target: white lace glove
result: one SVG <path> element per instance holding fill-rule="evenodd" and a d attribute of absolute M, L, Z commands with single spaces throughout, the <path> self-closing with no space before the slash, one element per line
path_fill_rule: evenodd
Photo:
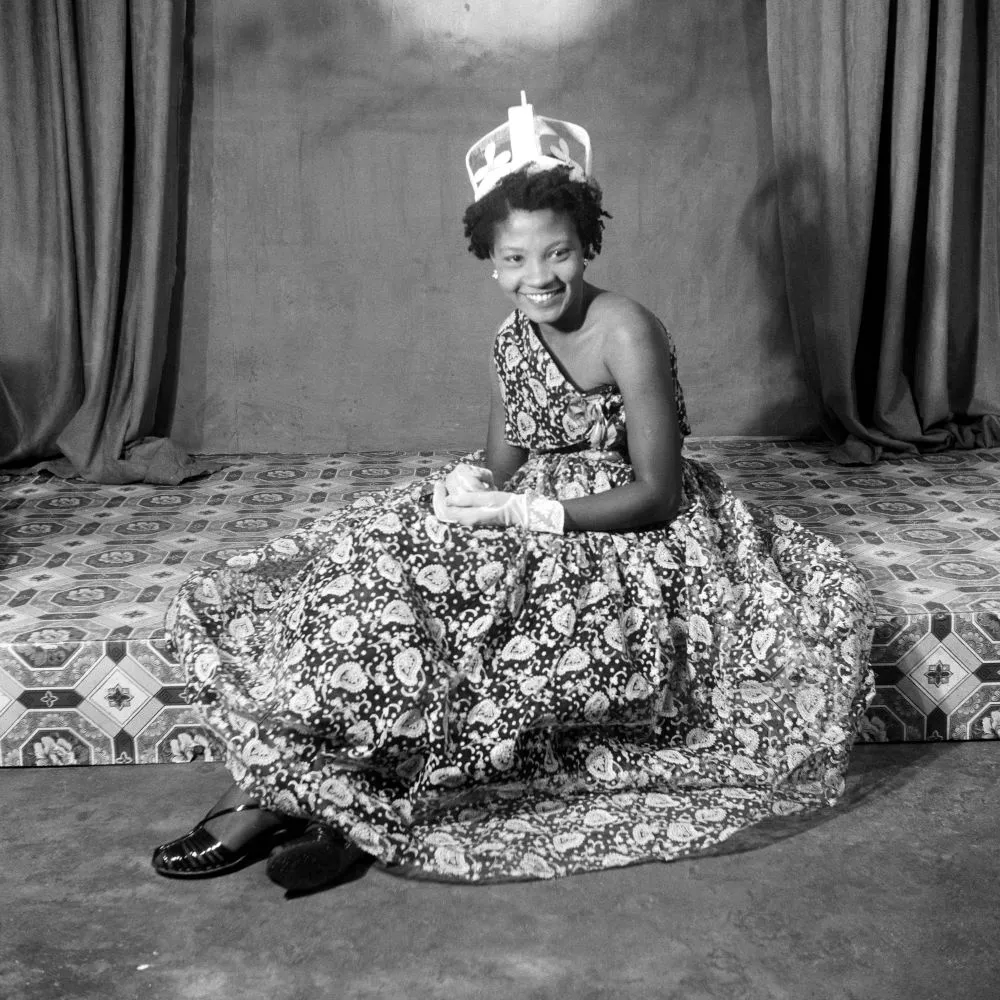
<path fill-rule="evenodd" d="M 436 517 L 442 521 L 470 526 L 523 526 L 530 530 L 564 534 L 564 510 L 560 502 L 534 493 L 514 493 L 499 491 L 470 491 L 448 494 L 444 483 L 439 482 L 435 487 L 432 506 Z"/>
<path fill-rule="evenodd" d="M 491 471 L 484 467 L 471 465 L 466 463 L 459 463 L 445 476 L 444 483 L 448 495 L 464 492 L 481 491 L 491 490 L 495 485 Z"/>

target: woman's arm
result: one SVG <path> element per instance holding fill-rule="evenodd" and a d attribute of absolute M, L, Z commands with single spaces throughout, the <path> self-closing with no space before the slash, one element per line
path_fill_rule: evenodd
<path fill-rule="evenodd" d="M 486 449 L 486 465 L 492 474 L 496 490 L 502 489 L 507 480 L 525 463 L 528 454 L 527 450 L 510 444 L 506 441 L 504 432 L 505 414 L 505 405 L 501 394 L 498 375 L 494 370 L 491 381 L 491 396 L 490 413 Z"/>
<path fill-rule="evenodd" d="M 605 341 L 605 364 L 623 396 L 627 420 L 628 447 L 635 478 L 633 482 L 599 494 L 562 501 L 565 513 L 565 530 L 623 531 L 666 522 L 676 516 L 683 499 L 681 472 L 681 436 L 678 423 L 668 342 L 654 317 L 634 305 L 611 327 Z"/>

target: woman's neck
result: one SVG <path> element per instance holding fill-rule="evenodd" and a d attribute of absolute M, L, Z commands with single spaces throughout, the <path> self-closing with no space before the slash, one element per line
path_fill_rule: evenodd
<path fill-rule="evenodd" d="M 581 299 L 575 309 L 569 314 L 560 318 L 556 324 L 540 323 L 536 324 L 546 338 L 571 336 L 585 330 L 588 325 L 589 312 L 591 303 L 602 290 L 584 281 Z"/>

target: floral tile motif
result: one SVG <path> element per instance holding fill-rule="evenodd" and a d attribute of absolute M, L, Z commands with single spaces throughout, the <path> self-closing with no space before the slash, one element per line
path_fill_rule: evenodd
<path fill-rule="evenodd" d="M 0 471 L 0 767 L 217 760 L 222 748 L 182 698 L 182 677 L 163 643 L 162 617 L 168 595 L 197 565 L 219 565 L 234 554 L 386 486 L 410 483 L 459 455 L 456 451 L 315 456 L 219 455 L 223 470 L 176 487 L 104 486 Z M 1000 449 L 886 459 L 873 469 L 837 466 L 827 460 L 827 444 L 741 438 L 688 440 L 687 455 L 711 463 L 741 494 L 811 526 L 845 548 L 865 572 L 880 609 L 873 655 L 878 693 L 858 736 L 865 741 L 1000 739 Z"/>

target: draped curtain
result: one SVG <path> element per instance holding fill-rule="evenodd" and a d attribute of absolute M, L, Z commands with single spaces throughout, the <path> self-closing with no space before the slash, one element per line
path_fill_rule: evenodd
<path fill-rule="evenodd" d="M 178 114 L 183 74 L 185 3 L 172 0 L 11 0 L 0 5 L 0 250 L 0 465 L 24 465 L 50 458 L 45 467 L 58 474 L 111 483 L 138 481 L 174 483 L 204 470 L 209 464 L 191 459 L 168 440 L 151 437 L 164 358 L 177 251 L 178 183 Z"/>
<path fill-rule="evenodd" d="M 780 228 L 791 320 L 808 380 L 820 401 L 824 428 L 837 444 L 832 457 L 842 463 L 872 463 L 884 453 L 1000 445 L 1000 16 L 1000 0 L 821 0 L 767 0 L 768 53 Z"/>

